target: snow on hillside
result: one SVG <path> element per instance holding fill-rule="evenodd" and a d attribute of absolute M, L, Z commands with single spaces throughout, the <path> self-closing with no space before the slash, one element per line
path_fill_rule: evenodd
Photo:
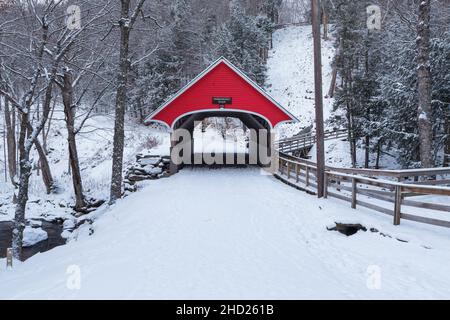
<path fill-rule="evenodd" d="M 46 195 L 45 187 L 40 176 L 34 171 L 30 181 L 30 200 L 28 204 L 27 219 L 36 218 L 43 218 L 47 220 L 58 218 L 66 219 L 71 217 L 72 212 L 70 205 L 74 204 L 71 175 L 69 169 L 67 138 L 63 111 L 57 107 L 51 126 L 48 141 L 49 160 L 53 177 L 56 183 L 57 189 L 57 194 Z M 112 159 L 112 149 L 114 118 L 104 115 L 97 115 L 92 117 L 87 121 L 82 130 L 77 136 L 77 143 L 82 177 L 86 196 L 92 197 L 96 199 L 108 199 Z M 169 152 L 166 146 L 170 145 L 168 135 L 154 130 L 148 127 L 128 121 L 126 125 L 124 159 L 124 166 L 135 160 L 136 153 L 150 151 L 156 154 L 164 154 Z M 12 220 L 15 207 L 11 200 L 14 190 L 10 183 L 3 180 L 0 183 L 0 221 Z M 32 157 L 36 165 L 38 161 L 37 152 L 33 152 Z M 4 147 L 0 141 L 0 150 Z"/>
<path fill-rule="evenodd" d="M 289 137 L 299 133 L 303 129 L 315 126 L 314 76 L 312 26 L 293 26 L 278 30 L 273 34 L 274 48 L 269 52 L 267 89 L 272 96 L 299 119 L 300 123 L 281 125 L 278 130 L 280 138 Z M 334 99 L 327 96 L 331 84 L 332 74 L 332 63 L 335 53 L 333 45 L 334 40 L 332 36 L 326 41 L 322 40 L 322 66 L 324 105 L 324 116 L 325 122 L 333 114 L 333 107 Z M 341 167 L 352 167 L 349 144 L 345 139 L 325 141 L 327 165 Z M 397 169 L 401 168 L 394 156 L 384 152 L 380 159 L 381 168 Z M 365 151 L 363 146 L 357 145 L 357 164 L 360 166 L 364 164 Z M 316 156 L 316 151 L 314 147 L 309 154 L 314 162 Z M 375 164 L 376 154 L 371 153 L 371 164 Z M 325 123 L 326 129 L 333 130 L 332 126 L 327 128 L 327 123 Z"/>
<path fill-rule="evenodd" d="M 270 51 L 268 63 L 268 74 L 267 87 L 269 92 L 273 97 L 277 101 L 284 107 L 300 119 L 300 123 L 293 125 L 284 125 L 280 126 L 280 137 L 288 137 L 298 133 L 302 129 L 311 126 L 315 120 L 313 48 L 312 30 L 311 26 L 294 26 L 275 31 L 273 38 L 274 49 Z M 327 94 L 331 83 L 332 73 L 331 63 L 334 56 L 334 51 L 332 39 L 326 41 L 322 41 L 323 89 L 324 95 Z M 333 99 L 324 96 L 324 119 L 329 118 L 332 110 Z"/>
<path fill-rule="evenodd" d="M 33 257 L 24 263 L 16 263 L 14 270 L 4 271 L 5 261 L 0 259 L 0 298 L 5 299 L 82 299 L 117 298 L 130 299 L 297 299 L 332 298 L 351 299 L 364 298 L 371 299 L 430 298 L 445 299 L 450 297 L 450 276 L 447 265 L 450 258 L 448 230 L 404 221 L 400 227 L 394 227 L 390 218 L 365 209 L 353 210 L 345 203 L 332 199 L 320 200 L 285 185 L 269 176 L 261 175 L 257 168 L 212 170 L 206 169 L 186 169 L 171 178 L 149 182 L 146 188 L 120 201 L 93 224 L 93 236 L 80 236 L 66 245 Z M 362 224 L 369 229 L 349 237 L 326 229 L 336 221 Z"/>

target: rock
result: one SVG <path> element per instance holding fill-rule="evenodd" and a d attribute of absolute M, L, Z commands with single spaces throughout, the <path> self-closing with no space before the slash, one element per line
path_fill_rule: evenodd
<path fill-rule="evenodd" d="M 145 172 L 150 175 L 157 175 L 163 172 L 162 168 L 158 167 L 152 167 L 147 169 L 146 168 Z"/>
<path fill-rule="evenodd" d="M 125 185 L 124 188 L 125 191 L 132 192 L 136 192 L 137 190 L 137 186 L 135 185 Z"/>
<path fill-rule="evenodd" d="M 24 229 L 23 240 L 23 247 L 30 247 L 40 242 L 48 239 L 48 235 L 47 232 L 40 228 L 33 228 L 28 226 Z"/>
<path fill-rule="evenodd" d="M 166 171 L 162 172 L 162 173 L 158 175 L 158 178 L 165 178 L 170 176 L 170 173 Z"/>
<path fill-rule="evenodd" d="M 367 231 L 367 228 L 363 226 L 360 224 L 349 224 L 339 223 L 335 222 L 336 226 L 334 227 L 328 227 L 326 228 L 330 231 L 337 231 L 347 236 L 350 236 L 355 234 L 359 231 L 361 230 L 365 232 Z"/>
<path fill-rule="evenodd" d="M 162 157 L 162 163 L 166 165 L 169 165 L 171 162 L 170 157 L 166 156 L 168 157 Z"/>
<path fill-rule="evenodd" d="M 33 228 L 40 228 L 42 225 L 42 221 L 40 220 L 30 220 L 29 222 L 29 226 Z"/>
<path fill-rule="evenodd" d="M 162 160 L 160 156 L 137 156 L 137 161 L 140 165 L 145 166 L 150 165 L 157 166 Z"/>
<path fill-rule="evenodd" d="M 64 221 L 63 226 L 63 230 L 71 230 L 75 229 L 76 225 L 74 221 L 72 219 L 68 219 Z"/>
<path fill-rule="evenodd" d="M 61 237 L 65 239 L 69 239 L 72 233 L 72 230 L 65 230 L 61 233 Z"/>
<path fill-rule="evenodd" d="M 139 168 L 135 167 L 131 167 L 129 170 L 130 175 L 131 174 L 138 175 L 143 175 L 147 174 L 147 173 L 146 169 L 141 167 Z M 153 168 L 153 166 L 150 167 Z"/>
<path fill-rule="evenodd" d="M 132 174 L 133 175 L 129 175 L 128 178 L 130 181 L 134 181 L 135 182 L 148 180 L 149 178 L 148 176 Z"/>

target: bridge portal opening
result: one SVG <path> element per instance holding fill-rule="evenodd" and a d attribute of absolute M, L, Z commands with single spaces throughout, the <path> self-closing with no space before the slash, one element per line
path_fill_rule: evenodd
<path fill-rule="evenodd" d="M 175 124 L 172 136 L 172 147 L 171 154 L 179 155 L 179 159 L 173 164 L 179 167 L 187 165 L 234 166 L 250 165 L 269 166 L 272 150 L 271 144 L 273 140 L 270 123 L 261 117 L 247 113 L 222 110 L 215 111 L 198 112 L 181 117 Z"/>

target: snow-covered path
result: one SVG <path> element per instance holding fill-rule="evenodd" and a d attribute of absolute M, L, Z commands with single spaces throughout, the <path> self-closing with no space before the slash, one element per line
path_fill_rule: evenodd
<path fill-rule="evenodd" d="M 235 299 L 308 298 L 450 298 L 450 276 L 448 269 L 450 239 L 448 230 L 406 223 L 398 228 L 393 227 L 389 218 L 370 211 L 348 209 L 347 204 L 332 200 L 317 201 L 314 197 L 290 188 L 270 176 L 261 175 L 257 168 L 244 169 L 186 169 L 171 178 L 151 182 L 145 189 L 122 200 L 96 221 L 94 225 L 95 233 L 43 254 L 38 255 L 8 271 L 4 271 L 4 261 L 0 261 L 0 298 L 150 298 L 203 299 L 226 298 Z M 368 227 L 374 227 L 393 237 L 384 237 L 377 233 L 361 232 L 351 237 L 328 231 L 325 226 L 337 221 L 361 222 Z M 80 290 L 69 290 L 77 273 L 78 267 L 81 275 Z M 381 288 L 375 290 L 377 279 L 380 279 Z M 407 243 L 397 241 L 396 237 L 410 241 Z"/>

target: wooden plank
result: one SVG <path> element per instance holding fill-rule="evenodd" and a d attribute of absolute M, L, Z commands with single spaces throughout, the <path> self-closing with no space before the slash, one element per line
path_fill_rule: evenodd
<path fill-rule="evenodd" d="M 357 205 L 382 213 L 386 214 L 387 215 L 392 216 L 393 214 L 392 210 L 370 203 L 364 201 L 358 200 L 357 201 Z M 352 202 L 352 199 L 341 194 L 329 191 L 328 194 L 329 197 L 333 197 L 347 202 Z"/>
<path fill-rule="evenodd" d="M 432 225 L 439 226 L 443 227 L 450 228 L 450 221 L 447 221 L 436 219 L 426 217 L 422 217 L 414 215 L 402 213 L 404 214 L 401 215 L 402 219 L 418 222 Z"/>
<path fill-rule="evenodd" d="M 328 194 L 329 197 L 333 197 L 347 202 L 351 203 L 352 199 L 341 194 L 329 191 Z"/>
<path fill-rule="evenodd" d="M 405 185 L 403 188 L 405 192 L 417 193 L 424 194 L 441 195 L 450 196 L 450 188 L 443 188 L 445 187 L 440 188 L 435 186 L 421 186 Z"/>
<path fill-rule="evenodd" d="M 351 205 L 352 209 L 356 209 L 357 201 L 357 182 L 356 178 L 353 178 L 352 183 L 352 201 Z"/>
<path fill-rule="evenodd" d="M 315 196 L 317 195 L 313 190 L 301 187 L 301 186 L 289 181 L 282 176 L 281 176 L 278 174 L 274 174 L 274 177 L 281 181 L 282 182 L 298 190 L 303 191 L 307 193 Z"/>
<path fill-rule="evenodd" d="M 450 179 L 443 179 L 441 180 L 432 180 L 416 182 L 417 181 L 410 181 L 406 182 L 407 184 L 422 185 L 449 185 L 450 183 Z"/>
<path fill-rule="evenodd" d="M 7 268 L 12 268 L 13 266 L 13 259 L 12 248 L 7 248 L 6 260 L 6 264 Z"/>
<path fill-rule="evenodd" d="M 416 207 L 418 208 L 435 210 L 439 211 L 450 212 L 450 206 L 448 205 L 425 202 L 421 202 L 412 200 L 406 200 L 404 199 L 402 203 L 406 206 Z"/>
<path fill-rule="evenodd" d="M 402 194 L 402 190 L 401 186 L 396 186 L 395 193 L 395 197 L 394 216 L 394 225 L 400 225 L 401 215 Z"/>
<path fill-rule="evenodd" d="M 310 186 L 309 185 L 309 179 L 310 181 L 309 173 L 309 169 L 310 169 L 307 165 L 306 170 L 306 182 L 305 180 L 306 184 L 306 187 Z"/>
<path fill-rule="evenodd" d="M 290 168 L 290 164 L 291 166 L 290 162 L 287 162 L 287 176 L 289 180 L 290 178 L 290 172 L 291 174 Z"/>
<path fill-rule="evenodd" d="M 364 201 L 358 200 L 357 203 L 358 205 L 375 211 L 386 214 L 386 215 L 393 216 L 393 211 L 389 209 Z"/>
<path fill-rule="evenodd" d="M 376 193 L 373 193 L 367 189 L 358 188 L 358 194 L 364 195 L 375 199 L 392 203 L 395 203 L 395 201 L 394 197 L 390 197 L 381 195 Z M 346 187 L 349 189 L 352 189 L 350 188 Z"/>

